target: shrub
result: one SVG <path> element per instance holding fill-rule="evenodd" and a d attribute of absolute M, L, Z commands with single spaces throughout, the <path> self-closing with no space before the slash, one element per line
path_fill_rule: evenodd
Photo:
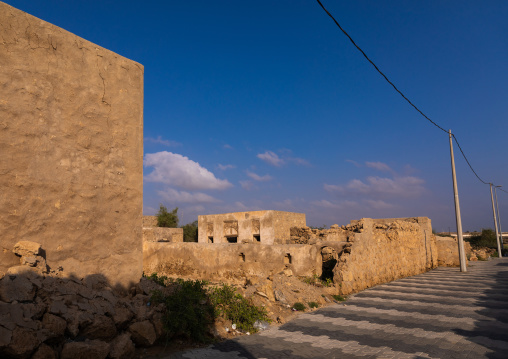
<path fill-rule="evenodd" d="M 318 308 L 319 306 L 320 305 L 316 302 L 308 302 L 309 309 L 310 308 Z"/>
<path fill-rule="evenodd" d="M 315 275 L 311 277 L 300 277 L 300 278 L 303 282 L 308 284 L 310 285 L 319 286 L 319 284 L 326 287 L 329 287 L 333 285 L 333 281 L 331 277 L 326 278 L 320 277 L 316 275 Z"/>
<path fill-rule="evenodd" d="M 194 222 L 182 226 L 183 230 L 183 238 L 184 242 L 198 242 L 198 221 L 194 221 Z"/>
<path fill-rule="evenodd" d="M 156 213 L 157 219 L 157 225 L 158 227 L 162 227 L 177 228 L 179 220 L 177 215 L 178 207 L 177 207 L 173 210 L 170 212 L 168 212 L 167 208 L 161 204 L 160 203 L 160 208 L 157 214 Z"/>
<path fill-rule="evenodd" d="M 169 281 L 170 282 L 172 281 L 166 276 L 160 276 L 156 273 L 152 273 L 150 276 L 146 276 L 143 272 L 143 276 L 146 278 L 151 280 L 160 285 L 165 287 Z"/>
<path fill-rule="evenodd" d="M 256 321 L 262 321 L 271 322 L 268 316 L 265 308 L 256 306 L 248 299 L 237 293 L 235 288 L 227 284 L 222 284 L 222 286 L 214 288 L 210 291 L 210 297 L 215 309 L 215 315 L 222 316 L 236 324 L 238 329 L 255 333 L 258 330 L 253 326 Z"/>
<path fill-rule="evenodd" d="M 293 306 L 294 309 L 298 311 L 305 311 L 306 308 L 304 304 L 300 302 L 296 302 Z"/>
<path fill-rule="evenodd" d="M 497 241 L 495 231 L 491 229 L 482 229 L 481 235 L 477 236 L 470 237 L 468 241 L 470 242 L 471 246 L 476 247 L 474 248 L 480 247 L 484 247 L 493 248 L 497 249 Z"/>
<path fill-rule="evenodd" d="M 347 299 L 347 297 L 344 297 L 340 295 L 332 295 L 333 298 L 337 301 L 346 301 Z"/>
<path fill-rule="evenodd" d="M 206 282 L 198 280 L 195 281 L 178 279 L 174 283 L 176 288 L 170 295 L 166 295 L 161 291 L 154 291 L 151 300 L 155 303 L 163 303 L 166 309 L 163 315 L 163 325 L 169 337 L 182 335 L 190 339 L 201 342 L 207 342 L 210 340 L 208 334 L 210 326 L 214 321 L 215 317 L 214 307 L 210 302 L 205 288 Z"/>

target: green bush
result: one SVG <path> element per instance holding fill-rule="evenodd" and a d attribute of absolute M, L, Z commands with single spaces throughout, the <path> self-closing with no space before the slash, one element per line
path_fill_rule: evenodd
<path fill-rule="evenodd" d="M 495 231 L 491 229 L 482 229 L 482 231 L 481 235 L 477 236 L 470 237 L 468 240 L 470 243 L 472 247 L 476 248 L 481 247 L 485 247 L 497 249 L 497 241 Z"/>
<path fill-rule="evenodd" d="M 227 319 L 236 324 L 237 328 L 246 331 L 254 333 L 258 330 L 253 325 L 257 320 L 262 321 L 270 322 L 265 308 L 256 306 L 249 300 L 236 292 L 235 288 L 227 284 L 223 284 L 221 286 L 211 289 L 210 294 L 211 301 L 215 308 L 215 315 L 222 316 Z"/>
<path fill-rule="evenodd" d="M 158 213 L 156 214 L 157 220 L 157 226 L 160 227 L 177 228 L 179 220 L 177 215 L 178 207 L 173 210 L 170 213 L 164 205 L 160 204 L 160 207 Z"/>
<path fill-rule="evenodd" d="M 174 283 L 176 287 L 170 295 L 166 295 L 161 291 L 154 291 L 151 300 L 155 303 L 163 303 L 166 309 L 163 315 L 163 325 L 169 338 L 170 337 L 182 335 L 192 340 L 202 342 L 209 342 L 210 338 L 208 334 L 211 325 L 215 319 L 215 313 L 213 305 L 209 301 L 208 294 L 205 288 L 206 282 L 198 280 L 194 281 L 188 280 L 177 279 Z"/>
<path fill-rule="evenodd" d="M 293 306 L 294 309 L 298 311 L 305 311 L 306 309 L 305 305 L 304 304 L 300 302 L 296 302 Z"/>
<path fill-rule="evenodd" d="M 319 306 L 320 305 L 316 302 L 308 302 L 309 309 L 310 308 L 318 308 Z"/>
<path fill-rule="evenodd" d="M 198 242 L 198 221 L 194 221 L 194 222 L 182 226 L 183 230 L 183 238 L 184 242 Z"/>
<path fill-rule="evenodd" d="M 143 272 L 143 276 L 146 278 L 151 280 L 160 285 L 165 287 L 167 284 L 171 282 L 171 280 L 166 276 L 158 276 L 158 274 L 157 273 L 153 273 L 149 276 L 146 276 Z"/>
<path fill-rule="evenodd" d="M 346 301 L 347 297 L 344 297 L 340 295 L 332 295 L 333 298 L 337 301 Z"/>
<path fill-rule="evenodd" d="M 333 285 L 333 279 L 329 277 L 325 278 L 317 276 L 318 275 L 314 275 L 311 277 L 300 277 L 300 280 L 310 285 L 319 286 L 318 284 L 321 284 L 322 286 L 329 287 Z"/>

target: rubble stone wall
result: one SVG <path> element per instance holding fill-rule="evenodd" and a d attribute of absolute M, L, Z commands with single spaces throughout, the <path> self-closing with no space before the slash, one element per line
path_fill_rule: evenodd
<path fill-rule="evenodd" d="M 192 243 L 156 243 L 144 242 L 144 256 L 143 269 L 146 274 L 156 273 L 173 277 L 179 277 L 214 280 L 241 281 L 249 277 L 265 277 L 289 269 L 295 276 L 307 276 L 320 275 L 322 262 L 320 249 L 320 245 L 281 245 L 245 244 L 214 244 Z"/>
<path fill-rule="evenodd" d="M 396 279 L 418 274 L 436 267 L 438 263 L 438 255 L 435 238 L 432 231 L 430 218 L 422 217 L 402 219 L 365 219 L 350 222 L 352 226 L 348 241 L 353 244 L 338 256 L 338 262 L 334 269 L 334 283 L 340 283 L 341 294 L 347 294 L 359 291 L 375 285 L 388 282 Z"/>
<path fill-rule="evenodd" d="M 47 255 L 47 263 L 50 267 L 61 266 L 67 271 L 81 277 L 99 272 L 113 283 L 137 282 L 142 273 L 143 69 L 141 65 L 74 35 L 62 29 L 0 2 L 0 82 L 1 86 L 0 109 L 0 187 L 2 191 L 0 198 L 0 271 L 20 262 L 10 249 L 20 239 L 42 243 Z"/>

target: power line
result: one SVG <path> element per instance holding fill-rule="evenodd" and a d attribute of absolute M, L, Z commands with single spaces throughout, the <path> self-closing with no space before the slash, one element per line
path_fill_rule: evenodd
<path fill-rule="evenodd" d="M 348 37 L 351 42 L 362 54 L 377 71 L 404 99 L 426 119 L 439 129 L 444 132 L 449 133 L 446 130 L 428 117 L 415 105 L 397 88 L 377 66 L 355 42 L 352 38 L 342 27 L 328 10 L 323 5 L 320 0 L 316 0 L 322 8 L 335 23 L 344 34 Z M 466 156 L 459 143 L 455 135 L 452 135 L 459 149 L 472 172 L 473 172 L 480 182 L 484 184 L 491 184 L 483 180 L 482 180 L 473 168 Z M 508 191 L 500 189 L 504 192 L 508 193 Z"/>
<path fill-rule="evenodd" d="M 387 77 L 366 54 L 355 42 L 352 38 L 341 26 L 336 20 L 324 6 L 320 0 L 317 0 L 318 3 L 344 34 L 348 37 L 351 42 L 363 55 L 373 66 L 379 74 L 381 74 L 384 78 L 400 95 L 415 109 L 425 118 L 442 131 L 448 133 L 445 129 L 440 126 L 428 117 L 415 105 L 390 81 Z"/>
<path fill-rule="evenodd" d="M 453 133 L 452 135 L 459 149 L 468 165 L 477 178 L 484 184 L 490 184 L 490 183 L 483 181 L 478 175 L 471 165 L 465 154 L 460 145 L 455 135 Z"/>

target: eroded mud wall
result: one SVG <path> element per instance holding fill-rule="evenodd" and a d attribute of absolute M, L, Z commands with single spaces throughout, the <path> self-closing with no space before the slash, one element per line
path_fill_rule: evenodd
<path fill-rule="evenodd" d="M 341 254 L 337 264 L 334 269 L 334 282 L 340 283 L 341 293 L 346 294 L 356 292 L 375 285 L 388 282 L 397 279 L 421 273 L 437 266 L 438 256 L 435 240 L 432 230 L 430 219 L 423 217 L 401 219 L 363 219 L 359 221 L 352 221 L 351 233 L 348 237 L 348 242 L 352 243 L 351 247 Z"/>
<path fill-rule="evenodd" d="M 46 252 L 48 266 L 63 266 L 66 271 L 82 276 L 93 273 L 103 273 L 111 282 L 124 284 L 138 280 L 142 272 L 142 191 L 143 121 L 143 69 L 141 65 L 76 36 L 64 30 L 0 2 L 0 152 L 2 158 L 0 162 L 0 271 L 19 261 L 10 250 L 18 240 L 28 240 L 41 243 Z"/>

